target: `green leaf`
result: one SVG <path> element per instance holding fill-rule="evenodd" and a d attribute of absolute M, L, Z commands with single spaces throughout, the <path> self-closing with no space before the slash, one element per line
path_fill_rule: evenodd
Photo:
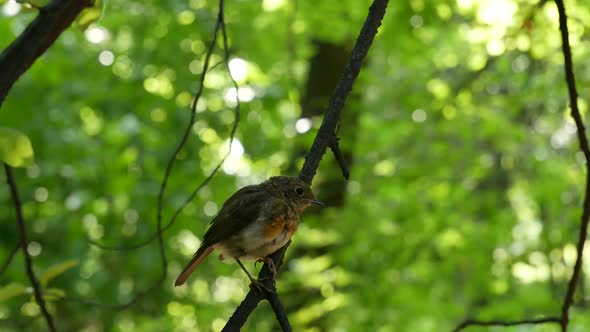
<path fill-rule="evenodd" d="M 49 268 L 40 276 L 39 280 L 43 287 L 46 287 L 49 281 L 53 279 L 79 264 L 79 260 L 69 260 L 64 262 L 54 265 Z"/>
<path fill-rule="evenodd" d="M 49 301 L 53 301 L 58 300 L 64 298 L 66 294 L 64 290 L 57 288 L 48 288 L 50 289 L 45 289 L 43 292 L 43 296 L 45 300 Z"/>
<path fill-rule="evenodd" d="M 91 24 L 95 22 L 99 19 L 102 14 L 102 0 L 95 0 L 94 4 L 92 7 L 84 9 L 79 15 L 76 20 L 76 24 L 83 30 L 84 30 Z"/>
<path fill-rule="evenodd" d="M 27 289 L 28 288 L 23 285 L 18 283 L 12 283 L 0 288 L 0 303 L 5 301 L 11 298 L 28 293 Z"/>
<path fill-rule="evenodd" d="M 15 129 L 4 127 L 0 127 L 0 160 L 13 167 L 24 167 L 32 165 L 34 160 L 34 154 L 31 142 L 25 134 Z"/>

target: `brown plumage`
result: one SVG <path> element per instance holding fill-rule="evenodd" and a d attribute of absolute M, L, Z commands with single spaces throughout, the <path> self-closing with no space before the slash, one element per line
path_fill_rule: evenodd
<path fill-rule="evenodd" d="M 205 234 L 201 245 L 191 260 L 176 280 L 175 286 L 182 285 L 201 262 L 216 249 L 220 252 L 220 259 L 234 258 L 253 283 L 258 284 L 243 266 L 239 259 L 261 259 L 266 261 L 265 257 L 278 249 L 287 243 L 298 227 L 301 213 L 311 204 L 324 205 L 316 200 L 308 184 L 295 177 L 277 176 L 257 185 L 246 186 L 235 193 L 224 203 L 218 214 L 212 221 L 209 228 Z"/>

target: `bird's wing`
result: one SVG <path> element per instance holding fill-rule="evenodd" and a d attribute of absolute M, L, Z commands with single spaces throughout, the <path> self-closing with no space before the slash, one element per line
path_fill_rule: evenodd
<path fill-rule="evenodd" d="M 210 226 L 203 238 L 202 247 L 209 247 L 238 233 L 251 224 L 259 217 L 262 206 L 272 200 L 272 194 L 257 185 L 251 185 L 243 188 L 236 192 L 225 202 L 218 214 L 212 221 Z"/>

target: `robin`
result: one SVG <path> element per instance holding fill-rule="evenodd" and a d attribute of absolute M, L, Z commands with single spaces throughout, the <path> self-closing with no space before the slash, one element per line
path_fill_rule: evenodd
<path fill-rule="evenodd" d="M 234 193 L 223 205 L 216 217 L 211 221 L 210 226 L 203 237 L 203 241 L 191 260 L 176 280 L 175 286 L 182 285 L 203 260 L 216 249 L 220 252 L 219 260 L 234 259 L 244 271 L 254 286 L 260 289 L 263 285 L 249 273 L 240 260 L 245 259 L 267 262 L 274 276 L 277 272 L 271 259 L 266 256 L 274 252 L 286 244 L 298 228 L 301 213 L 312 204 L 319 205 L 325 205 L 321 202 L 316 200 L 308 184 L 296 177 L 284 176 L 275 176 L 260 184 L 247 186 Z"/>

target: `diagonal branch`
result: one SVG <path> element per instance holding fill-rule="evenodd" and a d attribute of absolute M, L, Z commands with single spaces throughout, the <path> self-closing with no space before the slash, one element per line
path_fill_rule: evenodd
<path fill-rule="evenodd" d="M 348 63 L 329 102 L 322 124 L 317 134 L 300 173 L 299 177 L 307 183 L 311 183 L 321 160 L 332 140 L 345 102 L 359 73 L 366 56 L 384 16 L 388 0 L 374 0 L 371 6 L 367 17 L 357 39 Z M 262 299 L 271 299 L 271 303 L 277 295 L 267 292 L 263 294 L 255 290 L 250 290 L 242 302 L 231 316 L 223 330 L 228 331 L 235 331 L 242 327 L 251 313 Z M 259 274 L 259 280 L 267 287 L 274 289 L 274 280 L 266 263 Z M 290 242 L 269 256 L 278 268 L 283 262 L 285 252 Z"/>
<path fill-rule="evenodd" d="M 471 319 L 466 320 L 457 326 L 452 332 L 457 332 L 462 330 L 470 326 L 502 326 L 506 327 L 510 326 L 527 325 L 531 325 L 551 323 L 555 323 L 559 324 L 561 320 L 559 317 L 550 317 L 546 318 L 534 319 L 513 321 L 497 320 L 484 321 Z"/>
<path fill-rule="evenodd" d="M 33 288 L 34 293 L 34 297 L 46 321 L 49 331 L 54 332 L 56 331 L 52 316 L 48 311 L 44 300 L 41 288 L 34 273 L 32 263 L 32 259 L 27 249 L 28 243 L 24 218 L 22 212 L 22 206 L 15 181 L 12 172 L 12 168 L 6 164 L 4 164 L 6 179 L 9 186 L 19 228 L 20 246 L 24 255 L 27 274 Z"/>
<path fill-rule="evenodd" d="M 20 36 L 9 45 L 0 55 L 0 87 L 0 107 L 13 85 L 18 79 L 36 60 L 40 56 L 51 46 L 58 37 L 74 20 L 80 13 L 84 9 L 93 5 L 93 0 L 53 0 L 44 7 L 40 9 L 39 14 Z"/>
<path fill-rule="evenodd" d="M 562 0 L 555 0 L 559 15 L 559 24 L 562 41 L 562 49 L 564 57 L 565 69 L 565 77 L 567 84 L 570 102 L 571 115 L 574 120 L 577 130 L 577 134 L 581 150 L 584 156 L 586 163 L 586 183 L 585 194 L 583 202 L 583 210 L 580 223 L 580 231 L 577 246 L 577 256 L 573 271 L 562 307 L 561 328 L 563 332 L 567 331 L 569 320 L 569 310 L 572 304 L 578 280 L 580 276 L 582 268 L 582 258 L 587 235 L 590 216 L 590 150 L 583 121 L 577 103 L 578 94 L 576 88 L 571 51 L 569 42 L 566 11 Z"/>

